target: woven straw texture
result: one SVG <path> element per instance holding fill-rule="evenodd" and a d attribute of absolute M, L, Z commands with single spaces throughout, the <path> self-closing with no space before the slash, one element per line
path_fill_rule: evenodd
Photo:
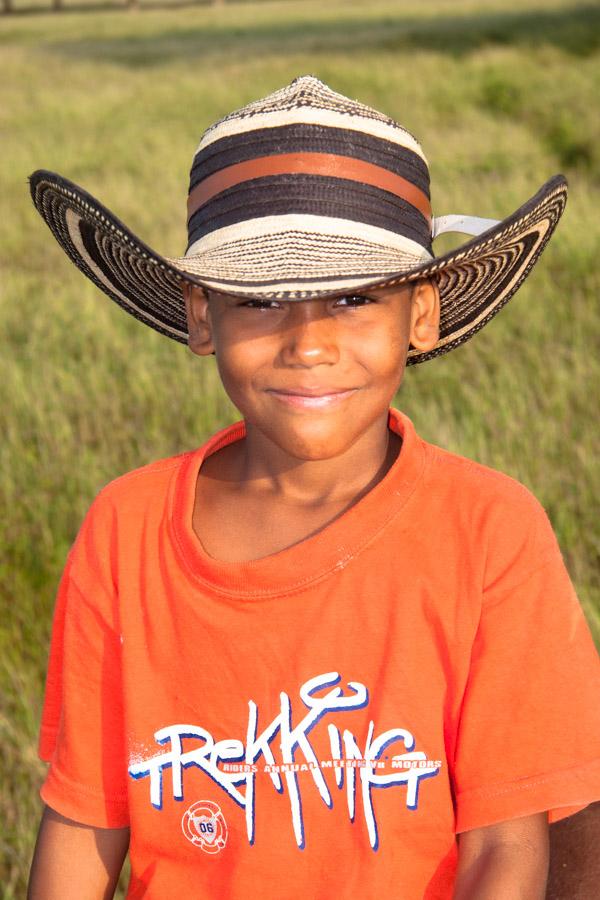
<path fill-rule="evenodd" d="M 392 286 L 430 277 L 438 282 L 441 302 L 440 340 L 427 354 L 410 348 L 407 364 L 414 364 L 445 353 L 468 340 L 506 304 L 529 273 L 557 225 L 567 200 L 566 180 L 557 175 L 509 217 L 486 232 L 441 257 L 432 256 L 430 220 L 427 215 L 429 176 L 425 156 L 414 136 L 386 116 L 337 93 L 308 75 L 284 88 L 225 117 L 206 131 L 194 156 L 190 180 L 190 200 L 196 204 L 190 213 L 188 250 L 183 257 L 163 256 L 144 244 L 102 204 L 83 189 L 55 173 L 39 170 L 30 177 L 33 202 L 61 246 L 79 269 L 127 312 L 171 339 L 187 342 L 187 326 L 181 288 L 184 280 L 215 291 L 267 299 L 297 300 L 333 296 L 380 286 Z M 358 176 L 347 177 L 350 166 L 359 165 Z M 322 158 L 332 168 L 324 176 Z M 310 169 L 318 159 L 318 173 Z"/>

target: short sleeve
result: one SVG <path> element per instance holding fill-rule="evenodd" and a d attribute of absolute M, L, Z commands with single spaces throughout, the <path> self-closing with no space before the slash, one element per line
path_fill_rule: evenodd
<path fill-rule="evenodd" d="M 530 495 L 513 510 L 506 510 L 495 523 L 497 539 L 490 538 L 489 580 L 483 595 L 480 620 L 472 648 L 470 670 L 461 710 L 452 775 L 457 833 L 546 810 L 550 824 L 600 799 L 600 662 L 587 622 L 575 593 L 548 520 L 541 506 Z"/>
<path fill-rule="evenodd" d="M 99 827 L 113 828 L 128 826 L 121 678 L 121 647 L 119 635 L 117 594 L 111 571 L 111 511 L 100 494 L 91 506 L 68 556 L 56 598 L 38 750 L 41 759 L 50 763 L 40 794 L 46 804 L 63 815 L 81 823 Z"/>

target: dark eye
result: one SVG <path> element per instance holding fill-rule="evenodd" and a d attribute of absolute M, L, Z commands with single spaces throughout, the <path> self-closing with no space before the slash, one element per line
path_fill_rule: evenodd
<path fill-rule="evenodd" d="M 373 299 L 364 295 L 356 294 L 350 294 L 339 298 L 335 301 L 335 305 L 350 307 L 357 307 L 369 304 L 375 302 Z"/>
<path fill-rule="evenodd" d="M 262 310 L 274 309 L 279 308 L 279 303 L 274 300 L 265 300 L 253 298 L 243 302 L 239 305 L 246 308 Z"/>

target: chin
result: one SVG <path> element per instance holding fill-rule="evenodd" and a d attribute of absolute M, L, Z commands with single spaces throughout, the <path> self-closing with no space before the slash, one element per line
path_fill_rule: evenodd
<path fill-rule="evenodd" d="M 267 436 L 290 456 L 303 461 L 317 461 L 331 459 L 341 455 L 352 446 L 355 441 L 355 435 L 346 435 L 345 441 L 338 428 L 331 431 L 327 429 L 318 428 L 308 430 L 302 433 L 283 435 L 281 432 Z"/>

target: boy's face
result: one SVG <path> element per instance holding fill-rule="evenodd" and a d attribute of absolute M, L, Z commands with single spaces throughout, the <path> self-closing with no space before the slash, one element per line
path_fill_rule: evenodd
<path fill-rule="evenodd" d="M 215 353 L 222 382 L 227 393 L 248 424 L 292 457 L 305 460 L 329 459 L 345 452 L 371 429 L 387 421 L 387 410 L 402 380 L 409 343 L 421 350 L 432 349 L 439 337 L 439 295 L 435 282 L 423 281 L 413 285 L 369 291 L 339 298 L 296 301 L 257 300 L 209 292 L 207 297 L 200 287 L 184 286 L 190 349 L 200 356 Z"/>

